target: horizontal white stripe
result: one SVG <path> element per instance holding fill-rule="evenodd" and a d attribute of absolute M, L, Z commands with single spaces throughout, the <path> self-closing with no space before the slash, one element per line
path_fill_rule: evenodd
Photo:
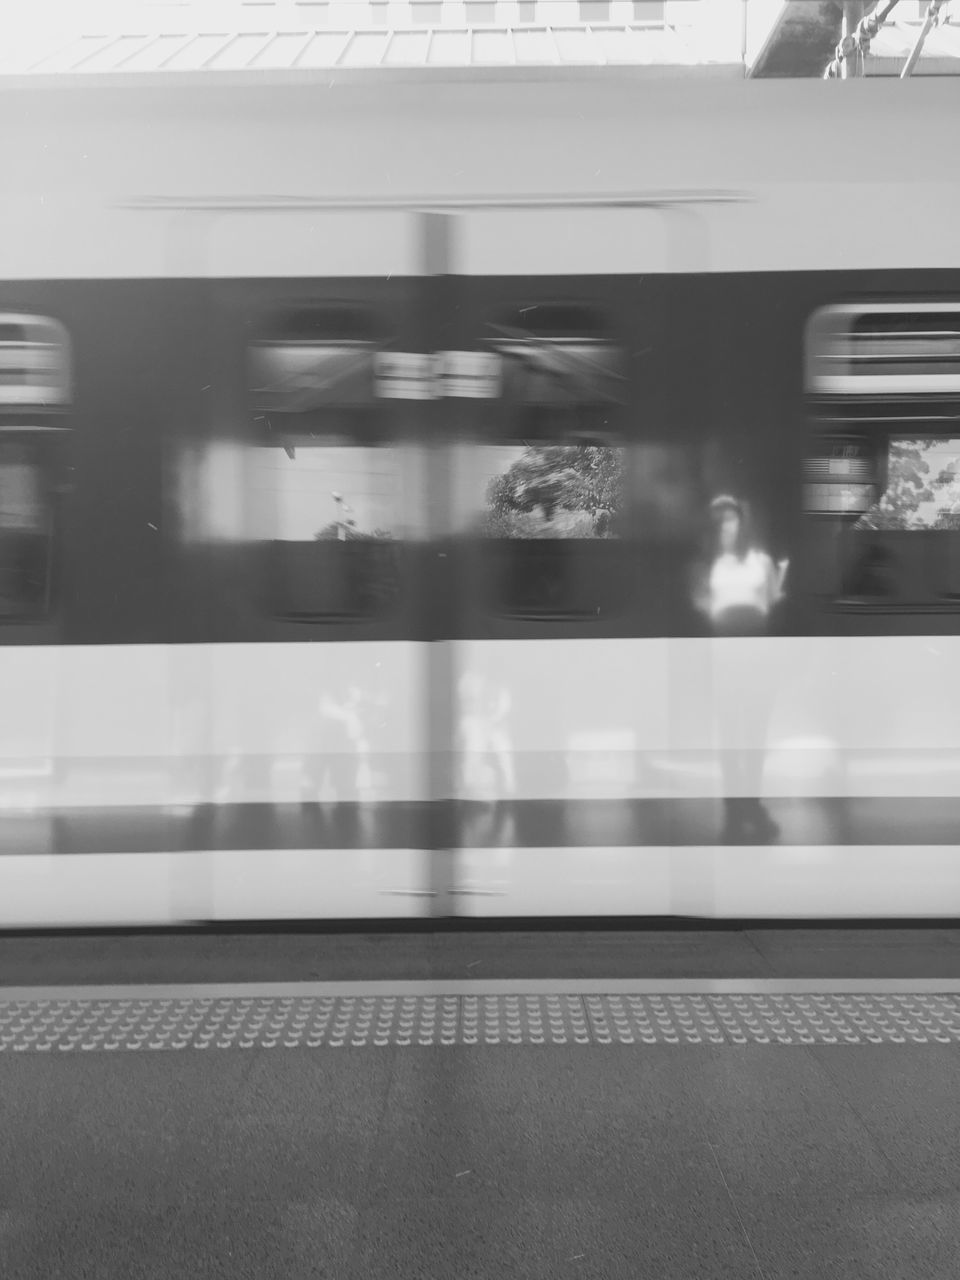
<path fill-rule="evenodd" d="M 251 919 L 417 918 L 431 914 L 430 854 L 417 850 L 355 849 L 232 851 L 181 853 L 84 854 L 0 857 L 0 928 L 162 926 Z"/>
<path fill-rule="evenodd" d="M 0 928 L 147 926 L 253 919 L 422 918 L 433 915 L 470 917 L 657 916 L 741 919 L 941 918 L 960 914 L 960 860 L 951 846 L 752 846 L 466 849 L 453 854 L 414 850 L 279 850 L 16 857 L 0 858 Z M 440 867 L 451 891 L 432 895 Z"/>
<path fill-rule="evenodd" d="M 256 850 L 216 851 L 206 856 L 211 884 L 210 919 L 223 921 L 251 919 L 418 918 L 431 914 L 431 852 L 409 849 L 351 849 Z"/>
<path fill-rule="evenodd" d="M 936 77 L 912 84 L 907 99 L 899 81 L 844 84 L 842 95 L 818 80 L 765 82 L 650 78 L 605 68 L 595 76 L 551 74 L 455 83 L 439 75 L 386 84 L 375 77 L 320 86 L 315 76 L 289 86 L 178 85 L 176 91 L 152 86 L 1 89 L 13 127 L 5 140 L 3 198 L 0 279 L 220 275 L 381 276 L 426 270 L 415 216 L 295 210 L 296 201 L 385 200 L 468 204 L 495 191 L 502 199 L 742 191 L 752 202 L 672 209 L 659 223 L 647 211 L 566 216 L 465 214 L 453 231 L 456 270 L 467 272 L 728 271 L 958 267 L 958 238 L 916 231 L 919 226 L 956 224 L 958 183 L 944 180 L 944 139 L 927 121 L 952 118 L 955 85 Z M 823 139 L 859 138 L 865 121 L 898 160 L 889 180 L 876 180 L 870 163 Z M 287 212 L 216 213 L 214 205 L 267 200 L 290 206 Z M 132 210 L 133 202 L 161 198 L 188 211 Z M 836 235 L 837 226 L 856 227 L 856 235 Z"/>
<path fill-rule="evenodd" d="M 195 854 L 143 853 L 128 855 L 76 855 L 61 857 L 47 855 L 0 858 L 0 928 L 159 926 L 200 918 L 194 914 L 200 860 Z"/>
<path fill-rule="evenodd" d="M 419 219 L 415 213 L 299 211 L 228 213 L 125 208 L 112 201 L 47 194 L 0 198 L 4 235 L 0 240 L 0 280 L 53 279 L 341 277 L 400 277 L 422 274 Z"/>
<path fill-rule="evenodd" d="M 460 792 L 465 798 L 583 798 L 715 796 L 724 794 L 723 765 L 732 740 L 726 721 L 751 708 L 760 713 L 742 729 L 739 746 L 764 766 L 759 792 L 765 795 L 960 795 L 960 685 L 953 676 L 960 662 L 960 636 L 818 637 L 457 642 L 454 669 L 477 686 L 461 702 Z"/>
<path fill-rule="evenodd" d="M 960 182 L 926 181 L 905 187 L 879 183 L 830 182 L 821 176 L 804 183 L 770 184 L 759 178 L 743 200 L 658 209 L 466 213 L 459 218 L 453 245 L 455 270 L 471 276 L 544 274 L 559 275 L 872 270 L 879 268 L 960 269 L 960 244 L 941 245 L 936 237 L 889 235 L 890 225 L 915 225 L 924 208 L 935 208 L 948 220 L 960 216 Z M 857 228 L 856 237 L 836 237 L 834 219 Z M 879 207 L 892 210 L 892 222 L 875 216 Z"/>
<path fill-rule="evenodd" d="M 449 270 L 462 275 L 636 275 L 664 273 L 874 270 L 878 268 L 960 270 L 960 244 L 927 235 L 889 237 L 889 225 L 914 226 L 932 207 L 946 225 L 960 216 L 960 182 L 927 181 L 905 186 L 874 183 L 832 184 L 822 180 L 773 186 L 757 181 L 743 201 L 654 208 L 543 209 L 451 212 Z M 418 212 L 300 210 L 232 211 L 124 207 L 67 194 L 6 198 L 0 206 L 7 234 L 0 241 L 0 279 L 271 278 L 400 278 L 426 274 L 423 224 Z M 834 216 L 859 227 L 857 236 L 847 240 L 833 235 Z M 876 207 L 891 208 L 893 223 L 875 217 Z"/>
<path fill-rule="evenodd" d="M 454 912 L 467 917 L 554 916 L 693 916 L 707 919 L 776 918 L 792 920 L 951 917 L 960 914 L 960 857 L 953 846 L 746 846 L 610 848 L 469 849 L 458 852 Z"/>
<path fill-rule="evenodd" d="M 61 648 L 5 647 L 0 655 L 0 766 L 31 767 L 27 777 L 0 776 L 0 807 L 30 809 L 75 805 L 175 805 L 251 801 L 290 803 L 302 800 L 410 800 L 423 796 L 427 645 L 373 642 L 359 645 L 74 646 Z"/>
<path fill-rule="evenodd" d="M 729 702 L 766 703 L 768 719 L 739 743 L 759 785 L 743 793 L 772 796 L 960 796 L 960 636 L 741 639 L 661 639 L 451 642 L 455 690 L 454 794 L 466 800 L 718 797 L 732 786 L 723 767 L 731 749 L 720 711 Z M 425 798 L 429 767 L 428 664 L 439 657 L 436 644 L 374 642 L 363 644 L 5 647 L 0 658 L 0 811 L 25 815 L 68 806 L 174 806 L 187 811 L 198 804 L 416 800 Z"/>

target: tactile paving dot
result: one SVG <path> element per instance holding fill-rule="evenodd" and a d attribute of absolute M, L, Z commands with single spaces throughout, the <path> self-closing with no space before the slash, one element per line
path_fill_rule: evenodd
<path fill-rule="evenodd" d="M 960 996 L 945 994 L 807 994 L 566 995 L 562 994 L 377 996 L 63 1000 L 0 1001 L 0 1052 L 106 1052 L 151 1050 L 486 1045 L 702 1045 L 919 1044 L 960 1042 Z"/>

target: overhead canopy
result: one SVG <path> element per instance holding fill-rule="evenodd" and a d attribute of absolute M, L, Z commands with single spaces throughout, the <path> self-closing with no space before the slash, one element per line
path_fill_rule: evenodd
<path fill-rule="evenodd" d="M 297 71 L 340 69 L 485 67 L 626 66 L 724 70 L 742 74 L 739 60 L 703 63 L 696 50 L 672 29 L 640 26 L 518 27 L 484 27 L 453 29 L 414 27 L 379 30 L 325 30 L 310 32 L 217 33 L 140 35 L 81 35 L 65 43 L 52 36 L 43 48 L 6 50 L 0 58 L 0 74 L 130 74 L 150 72 Z"/>
<path fill-rule="evenodd" d="M 464 68 L 633 67 L 677 73 L 725 72 L 742 77 L 742 0 L 656 3 L 652 0 L 419 0 L 157 0 L 31 0 L 12 21 L 0 14 L 0 74 L 30 76 L 296 72 L 387 69 Z"/>

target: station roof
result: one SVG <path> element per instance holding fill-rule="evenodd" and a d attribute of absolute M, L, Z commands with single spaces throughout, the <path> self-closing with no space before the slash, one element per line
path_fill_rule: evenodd
<path fill-rule="evenodd" d="M 697 47 L 673 28 L 600 24 L 562 27 L 528 25 L 513 27 L 396 27 L 379 30 L 361 29 L 176 33 L 81 34 L 65 41 L 50 39 L 28 50 L 7 49 L 0 57 L 0 75 L 19 75 L 213 71 L 304 70 L 399 68 L 602 66 L 634 66 L 675 71 L 682 67 L 742 75 L 742 63 L 728 59 L 705 61 Z"/>
<path fill-rule="evenodd" d="M 251 72 L 457 68 L 637 67 L 655 73 L 743 75 L 741 0 L 536 0 L 72 0 L 31 0 L 8 31 L 10 19 L 0 15 L 0 75 L 17 76 Z"/>
<path fill-rule="evenodd" d="M 842 0 L 555 0 L 33 0 L 0 14 L 0 77 L 107 76 L 240 75 L 408 70 L 514 71 L 518 74 L 553 68 L 632 68 L 646 76 L 821 77 L 842 31 Z M 923 0 L 901 0 L 893 16 L 875 38 L 864 69 L 866 75 L 899 75 L 922 26 Z M 929 33 L 914 75 L 939 75 L 960 73 L 960 0 L 946 0 L 939 25 Z"/>

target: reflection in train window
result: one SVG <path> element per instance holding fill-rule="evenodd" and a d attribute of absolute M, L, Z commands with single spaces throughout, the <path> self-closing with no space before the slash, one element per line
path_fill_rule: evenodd
<path fill-rule="evenodd" d="M 260 535 L 269 546 L 268 577 L 274 615 L 297 619 L 329 617 L 369 617 L 383 613 L 396 600 L 398 589 L 398 542 L 401 512 L 401 477 L 397 451 L 386 444 L 361 446 L 327 440 L 322 443 L 255 450 L 253 457 L 252 489 Z"/>
<path fill-rule="evenodd" d="M 616 549 L 624 533 L 624 490 L 625 448 L 593 437 L 577 441 L 536 438 L 519 442 L 463 446 L 455 472 L 458 532 L 479 540 L 483 556 L 486 605 L 496 613 L 519 617 L 598 619 L 607 617 L 623 598 L 617 584 L 622 559 Z"/>
<path fill-rule="evenodd" d="M 0 409 L 8 408 L 39 411 L 59 410 L 67 406 L 70 400 L 70 349 L 66 330 L 57 321 L 41 316 L 4 313 L 0 315 Z"/>
<path fill-rule="evenodd" d="M 469 451 L 469 466 L 457 469 L 462 479 L 460 515 L 481 536 L 514 539 L 592 539 L 618 536 L 622 506 L 624 449 L 596 443 L 528 442 L 512 444 L 475 446 Z"/>
<path fill-rule="evenodd" d="M 53 524 L 52 499 L 42 445 L 5 440 L 0 442 L 0 617 L 9 619 L 38 617 L 48 612 Z"/>
<path fill-rule="evenodd" d="M 833 484 L 838 498 L 829 505 L 821 498 L 823 514 L 837 513 L 838 587 L 840 599 L 851 604 L 891 607 L 923 606 L 960 596 L 960 438 L 905 436 L 890 436 L 869 447 L 851 442 L 837 452 L 844 455 L 834 466 Z M 817 493 L 828 488 L 826 480 L 817 487 Z"/>
<path fill-rule="evenodd" d="M 376 316 L 361 306 L 319 303 L 274 316 L 248 349 L 248 372 L 254 432 L 259 447 L 253 450 L 251 483 L 258 537 L 267 546 L 266 578 L 270 612 L 275 616 L 301 621 L 373 618 L 389 610 L 398 597 L 398 540 L 401 536 L 401 454 L 389 438 L 375 390 L 375 360 L 383 338 Z"/>
<path fill-rule="evenodd" d="M 910 531 L 933 530 L 960 530 L 960 439 L 928 438 L 891 438 L 888 445 L 886 485 L 880 497 L 859 518 L 853 528 L 859 530 L 897 530 Z"/>
<path fill-rule="evenodd" d="M 472 448 L 459 472 L 461 527 L 480 539 L 484 552 L 487 605 L 494 612 L 517 617 L 603 620 L 621 604 L 623 558 L 618 545 L 624 534 L 625 453 L 620 421 L 627 385 L 620 348 L 611 340 L 603 313 L 579 303 L 524 302 L 490 316 L 485 344 L 499 355 L 502 370 L 501 397 L 489 403 L 493 416 L 485 443 Z"/>

